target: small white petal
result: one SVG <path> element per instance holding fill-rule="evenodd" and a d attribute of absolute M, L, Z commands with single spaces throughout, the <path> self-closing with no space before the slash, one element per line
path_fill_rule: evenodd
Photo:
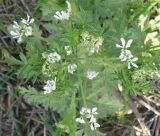
<path fill-rule="evenodd" d="M 122 38 L 120 39 L 122 43 L 122 47 L 125 47 L 125 40 L 126 39 Z"/>
<path fill-rule="evenodd" d="M 95 128 L 99 128 L 100 126 L 100 124 L 96 123 L 94 123 L 95 127 Z"/>
<path fill-rule="evenodd" d="M 94 131 L 95 130 L 94 125 L 92 122 L 90 125 L 92 131 Z"/>
<path fill-rule="evenodd" d="M 71 10 L 71 5 L 69 1 L 66 1 L 67 5 L 67 10 L 70 14 Z"/>
<path fill-rule="evenodd" d="M 138 68 L 138 65 L 132 62 L 133 63 L 131 63 L 133 67 Z"/>
<path fill-rule="evenodd" d="M 80 113 L 81 115 L 85 115 L 87 111 L 87 108 L 82 107 Z"/>
<path fill-rule="evenodd" d="M 95 117 L 94 119 L 93 115 L 90 120 L 90 123 L 95 123 L 97 121 Z"/>
<path fill-rule="evenodd" d="M 76 122 L 83 124 L 86 122 L 84 120 L 81 116 L 80 118 L 76 118 Z"/>
<path fill-rule="evenodd" d="M 95 129 L 100 127 L 100 125 L 96 122 L 92 123 L 90 125 L 92 131 L 97 130 Z"/>
<path fill-rule="evenodd" d="M 61 18 L 57 15 L 55 13 L 54 17 L 59 20 L 61 20 Z"/>
<path fill-rule="evenodd" d="M 126 48 L 129 48 L 131 45 L 133 41 L 131 38 L 127 43 L 126 46 Z"/>
<path fill-rule="evenodd" d="M 27 36 L 31 36 L 32 34 L 32 27 L 28 26 L 30 27 L 26 27 L 25 30 L 25 35 Z"/>
<path fill-rule="evenodd" d="M 19 35 L 19 33 L 14 31 L 12 31 L 9 33 L 13 36 L 15 36 Z"/>
<path fill-rule="evenodd" d="M 128 63 L 128 69 L 131 69 L 131 65 L 132 64 Z"/>
<path fill-rule="evenodd" d="M 68 0 L 67 2 L 66 0 L 67 6 L 67 11 L 62 11 L 64 10 L 60 11 L 57 11 L 54 16 L 56 19 L 61 20 L 68 20 L 70 16 L 71 12 L 71 5 Z"/>
<path fill-rule="evenodd" d="M 92 114 L 97 115 L 98 114 L 97 109 L 97 107 L 94 107 L 92 110 Z"/>
<path fill-rule="evenodd" d="M 17 41 L 19 43 L 23 42 L 22 41 L 22 35 L 20 35 Z"/>
<path fill-rule="evenodd" d="M 132 60 L 132 62 L 137 61 L 139 59 L 136 57 L 135 56 Z"/>
<path fill-rule="evenodd" d="M 33 18 L 30 20 L 30 24 L 34 22 L 35 20 Z"/>
<path fill-rule="evenodd" d="M 119 48 L 123 48 L 121 45 L 117 44 L 116 43 L 116 47 Z"/>

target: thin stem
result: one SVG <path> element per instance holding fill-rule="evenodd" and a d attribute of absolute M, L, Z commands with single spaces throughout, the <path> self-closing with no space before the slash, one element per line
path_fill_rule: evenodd
<path fill-rule="evenodd" d="M 84 107 L 87 107 L 87 105 L 84 91 L 86 90 L 83 88 L 86 88 L 84 83 L 82 82 L 84 81 L 79 78 L 80 86 L 80 90 L 81 94 Z M 84 127 L 86 134 L 87 132 L 87 136 L 90 136 L 89 126 L 88 128 L 89 124 L 88 122 L 86 125 L 85 123 L 85 129 Z"/>
<path fill-rule="evenodd" d="M 80 80 L 80 89 L 81 93 L 84 106 L 87 107 L 87 105 L 84 92 L 83 86 L 83 82 L 84 81 Z"/>

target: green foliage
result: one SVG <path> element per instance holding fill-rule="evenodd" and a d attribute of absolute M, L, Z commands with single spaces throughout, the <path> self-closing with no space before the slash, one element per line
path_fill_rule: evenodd
<path fill-rule="evenodd" d="M 70 96 L 69 94 L 65 94 L 62 92 L 58 92 L 51 95 L 47 95 L 47 96 L 42 93 L 44 92 L 38 92 L 35 88 L 29 87 L 27 88 L 29 89 L 27 89 L 23 87 L 19 87 L 18 89 L 20 93 L 24 95 L 24 97 L 29 103 L 36 104 L 41 104 L 47 106 L 51 108 L 59 113 L 64 114 L 68 107 L 68 105 L 70 102 Z"/>
<path fill-rule="evenodd" d="M 109 67 L 106 67 L 101 73 L 98 79 L 97 79 L 91 83 L 92 85 L 90 89 L 85 91 L 87 91 L 87 100 L 89 104 L 89 107 L 93 107 L 94 106 L 98 107 L 99 115 L 100 118 L 106 117 L 108 115 L 113 115 L 121 109 L 123 108 L 123 105 L 121 101 L 115 96 L 116 90 L 117 92 L 117 87 L 118 81 L 116 80 L 116 76 L 114 70 Z"/>
<path fill-rule="evenodd" d="M 157 31 L 159 23 L 159 21 L 150 26 L 149 20 L 156 17 L 153 13 L 159 14 L 160 12 L 158 9 L 152 8 L 159 2 L 155 1 L 149 1 L 145 3 L 141 0 L 79 0 L 70 0 L 72 11 L 68 20 L 58 20 L 52 16 L 58 11 L 66 10 L 66 4 L 64 0 L 40 0 L 36 3 L 40 8 L 40 13 L 38 13 L 44 22 L 43 27 L 39 26 L 39 22 L 35 22 L 32 28 L 33 30 L 32 36 L 27 37 L 23 39 L 24 44 L 20 45 L 23 49 L 20 54 L 12 56 L 6 55 L 6 60 L 8 64 L 12 66 L 18 77 L 22 79 L 26 79 L 33 82 L 36 86 L 18 87 L 18 91 L 24 98 L 28 102 L 34 105 L 40 104 L 45 107 L 49 107 L 60 115 L 59 122 L 54 123 L 53 127 L 57 130 L 52 132 L 52 125 L 48 124 L 44 119 L 44 123 L 52 135 L 55 134 L 59 136 L 67 134 L 73 136 L 82 134 L 96 136 L 103 135 L 99 132 L 90 130 L 90 124 L 86 124 L 83 126 L 77 124 L 76 119 L 82 107 L 89 108 L 98 107 L 98 118 L 104 118 L 109 115 L 113 116 L 124 107 L 123 103 L 116 95 L 118 84 L 122 84 L 123 88 L 122 92 L 127 100 L 129 94 L 140 94 L 147 90 L 151 89 L 152 82 L 159 78 L 159 71 L 160 67 L 159 62 L 159 47 L 152 45 L 155 41 L 159 40 L 159 36 L 150 39 L 145 43 L 146 38 L 149 33 Z M 127 65 L 130 63 L 130 60 L 120 60 L 119 54 L 123 52 L 124 49 L 117 49 L 115 44 L 120 44 L 120 37 L 124 37 L 126 41 L 133 38 L 132 46 L 127 50 L 131 50 L 134 56 L 138 57 L 137 68 L 128 69 Z M 45 82 L 54 81 L 56 87 L 48 94 L 44 94 L 45 86 Z M 140 29 L 139 18 L 141 14 L 148 15 L 147 21 L 144 21 L 144 30 Z M 98 72 L 98 76 L 91 80 L 86 76 L 88 70 L 94 70 Z M 48 61 L 51 54 L 56 52 L 61 58 L 53 62 Z M 73 73 L 68 71 L 68 66 L 74 63 L 77 67 Z M 70 55 L 66 54 L 65 46 L 69 46 L 72 51 Z"/>

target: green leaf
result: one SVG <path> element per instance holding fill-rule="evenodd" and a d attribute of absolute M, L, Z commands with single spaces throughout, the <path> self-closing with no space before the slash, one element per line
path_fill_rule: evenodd
<path fill-rule="evenodd" d="M 61 92 L 54 92 L 50 94 L 45 94 L 42 92 L 38 92 L 35 88 L 29 87 L 27 88 L 29 89 L 27 89 L 23 87 L 19 87 L 18 90 L 20 94 L 22 94 L 26 101 L 30 102 L 29 103 L 37 105 L 38 104 L 42 104 L 51 108 L 55 111 L 56 111 L 61 114 L 62 114 L 68 109 L 69 101 L 70 103 L 70 98 L 66 93 L 66 95 Z"/>
<path fill-rule="evenodd" d="M 88 89 L 87 103 L 89 106 L 90 107 L 97 107 L 98 109 L 100 119 L 101 118 L 106 117 L 108 115 L 113 115 L 120 110 L 123 106 L 123 104 L 120 98 L 116 97 L 115 94 L 117 90 L 118 80 L 117 82 L 116 77 L 114 71 L 108 67 L 106 69 L 98 75 L 97 79 L 96 79 L 90 84 L 92 85 L 90 89 Z"/>

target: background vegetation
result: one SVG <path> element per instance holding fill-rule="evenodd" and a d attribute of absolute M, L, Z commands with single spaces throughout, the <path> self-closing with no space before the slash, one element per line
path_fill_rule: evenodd
<path fill-rule="evenodd" d="M 146 135 L 159 136 L 160 132 L 160 103 L 159 99 L 160 79 L 159 45 L 160 19 L 156 18 L 160 13 L 160 0 L 70 0 L 72 11 L 69 20 L 61 21 L 54 18 L 56 11 L 66 10 L 67 6 L 64 0 L 0 0 L 0 82 L 0 135 L 5 136 L 63 136 L 67 135 L 72 136 L 99 136 L 103 135 L 112 136 L 131 136 Z M 24 37 L 22 43 L 17 43 L 10 33 L 14 21 L 20 22 L 22 17 L 26 19 L 27 15 L 36 20 L 32 25 L 32 36 Z M 127 62 L 121 62 L 119 58 L 120 53 L 120 49 L 116 48 L 116 44 L 121 44 L 120 38 L 123 37 L 126 41 L 133 39 L 132 47 L 129 48 L 138 59 L 137 64 L 138 68 L 128 69 Z M 90 108 L 97 107 L 98 111 L 97 120 L 101 127 L 96 130 L 91 132 L 89 125 L 82 125 L 77 123 L 76 120 L 82 107 L 86 107 Z M 84 49 L 84 43 L 82 33 L 88 32 L 94 40 L 99 37 L 103 37 L 103 43 L 98 53 L 91 56 L 86 55 L 88 49 Z M 54 65 L 48 65 L 46 59 L 47 54 L 55 51 L 60 53 L 63 58 L 61 62 Z M 44 87 L 46 80 L 54 79 L 57 75 L 57 89 L 50 94 L 44 95 Z M 86 75 L 87 69 L 94 69 L 100 73 L 94 80 L 87 80 Z M 67 72 L 67 64 L 76 63 L 78 67 L 76 72 L 72 75 Z M 64 47 L 69 44 L 73 51 L 73 55 L 67 57 Z M 149 36 L 153 32 L 157 32 L 157 36 Z M 145 43 L 147 37 L 149 37 L 147 42 Z"/>

